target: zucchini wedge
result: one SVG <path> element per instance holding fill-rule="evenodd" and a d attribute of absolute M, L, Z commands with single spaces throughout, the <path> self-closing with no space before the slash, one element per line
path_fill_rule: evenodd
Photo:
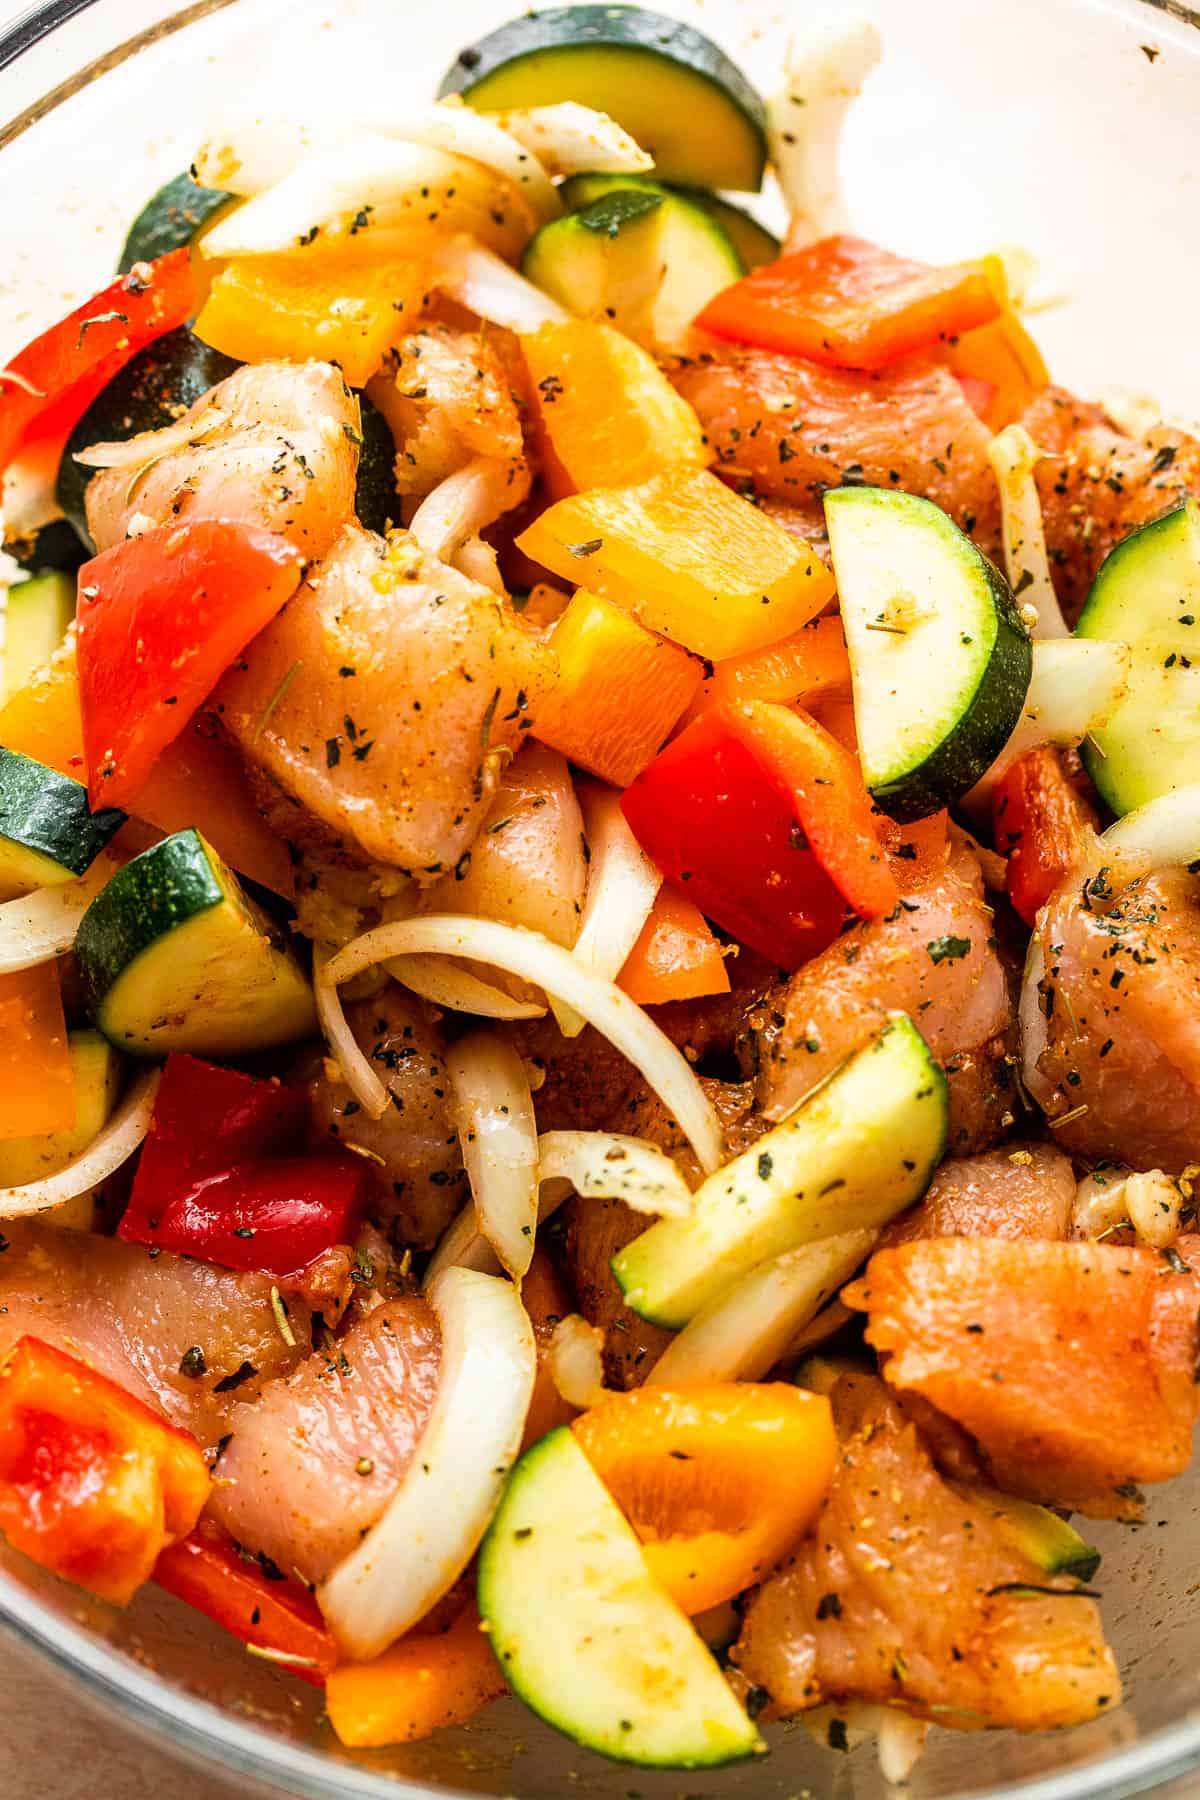
<path fill-rule="evenodd" d="M 73 528 L 65 518 L 55 517 L 42 525 L 4 543 L 4 549 L 30 578 L 54 572 L 74 574 L 86 559 L 86 555 Z"/>
<path fill-rule="evenodd" d="M 0 747 L 0 897 L 11 898 L 48 886 L 63 884 L 83 876 L 126 820 L 126 813 L 114 808 L 89 812 L 87 790 L 82 784 L 22 754 Z"/>
<path fill-rule="evenodd" d="M 945 1149 L 948 1113 L 946 1080 L 910 1018 L 897 1012 L 878 1035 L 807 1096 L 788 1117 L 748 1150 L 708 1177 L 695 1194 L 690 1216 L 658 1221 L 617 1253 L 611 1265 L 627 1304 L 649 1322 L 678 1329 L 757 1265 L 795 1248 L 846 1231 L 881 1227 L 922 1196 Z"/>
<path fill-rule="evenodd" d="M 73 574 L 51 569 L 9 588 L 5 610 L 5 637 L 3 659 L 3 698 L 7 697 L 26 685 L 31 677 L 48 663 L 61 644 L 74 617 L 76 604 L 76 581 Z"/>
<path fill-rule="evenodd" d="M 361 440 L 356 478 L 355 503 L 356 516 L 365 529 L 383 535 L 389 525 L 399 522 L 400 504 L 395 481 L 396 446 L 392 431 L 382 413 L 364 394 L 360 394 Z"/>
<path fill-rule="evenodd" d="M 842 486 L 825 494 L 825 512 L 851 669 L 860 756 L 866 783 L 878 805 L 898 821 L 917 820 L 953 803 L 975 785 L 1002 750 L 1020 718 L 1032 673 L 1032 644 L 1005 578 L 938 506 L 917 495 L 865 486 Z"/>
<path fill-rule="evenodd" d="M 203 1056 L 242 1056 L 314 1034 L 316 1022 L 311 986 L 283 935 L 241 888 L 233 874 L 196 830 L 188 828 L 159 842 L 121 868 L 95 898 L 80 922 L 75 948 L 92 1016 L 105 1038 L 134 1054 L 152 1056 L 183 1050 Z"/>
<path fill-rule="evenodd" d="M 69 1048 L 76 1095 L 76 1121 L 72 1128 L 43 1136 L 0 1141 L 0 1187 L 5 1188 L 38 1181 L 56 1173 L 84 1152 L 103 1128 L 116 1105 L 121 1085 L 121 1058 L 112 1045 L 97 1031 L 83 1029 L 69 1032 Z M 94 1223 L 96 1190 L 88 1190 L 42 1216 L 47 1224 L 75 1229 L 90 1229 Z"/>
<path fill-rule="evenodd" d="M 440 84 L 439 97 L 459 92 L 477 109 L 505 111 L 571 100 L 611 115 L 652 155 L 661 179 L 705 187 L 758 191 L 766 160 L 766 116 L 762 99 L 736 65 L 707 36 L 677 20 L 636 6 L 578 5 L 526 13 L 464 48 Z"/>
<path fill-rule="evenodd" d="M 1134 654 L 1127 695 L 1106 722 L 1084 740 L 1081 757 L 1107 806 L 1120 816 L 1175 788 L 1200 782 L 1200 504 L 1191 497 L 1164 515 L 1132 532 L 1110 552 L 1098 572 L 1076 627 L 1077 637 L 1129 643 Z"/>
<path fill-rule="evenodd" d="M 959 1492 L 981 1508 L 992 1513 L 1016 1547 L 1047 1575 L 1070 1575 L 1085 1583 L 1091 1581 L 1101 1564 L 1101 1553 L 1086 1541 L 1068 1522 L 1046 1507 L 1008 1495 L 987 1487 L 965 1484 L 954 1484 Z"/>
<path fill-rule="evenodd" d="M 587 1748 L 621 1761 L 653 1767 L 710 1768 L 762 1752 L 766 1747 L 691 1623 L 649 1574 L 638 1540 L 569 1428 L 561 1427 L 530 1448 L 515 1466 L 480 1551 L 477 1582 L 479 1612 L 504 1675 L 517 1694 L 544 1720 Z"/>
<path fill-rule="evenodd" d="M 119 274 L 127 273 L 137 262 L 149 262 L 175 249 L 191 244 L 196 237 L 236 197 L 230 193 L 198 185 L 186 171 L 169 180 L 149 199 L 130 227 L 117 268 Z"/>
<path fill-rule="evenodd" d="M 705 189 L 692 187 L 672 187 L 644 175 L 600 172 L 587 172 L 571 176 L 559 186 L 559 194 L 569 211 L 581 210 L 613 191 L 629 188 L 676 196 L 708 213 L 722 227 L 741 263 L 742 273 L 779 259 L 782 243 L 745 209 Z"/>

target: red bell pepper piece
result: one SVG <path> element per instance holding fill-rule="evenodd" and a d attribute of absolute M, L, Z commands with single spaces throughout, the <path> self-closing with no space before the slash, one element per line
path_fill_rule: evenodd
<path fill-rule="evenodd" d="M 303 559 L 283 537 L 256 526 L 217 520 L 201 520 L 191 524 L 160 527 L 109 548 L 79 570 L 77 661 L 89 795 L 92 807 L 122 805 L 135 795 L 161 753 L 180 733 L 226 669 L 253 637 L 271 620 L 298 585 Z"/>
<path fill-rule="evenodd" d="M 1042 747 L 1017 758 L 998 783 L 992 799 L 995 849 L 1008 857 L 1006 883 L 1011 902 L 1026 924 L 1033 925 L 1038 911 L 1079 860 L 1098 822 L 1096 814 L 1067 776 L 1060 754 L 1052 747 Z"/>
<path fill-rule="evenodd" d="M 163 1549 L 193 1529 L 212 1487 L 207 1465 L 196 1442 L 90 1366 L 34 1337 L 23 1336 L 0 1367 L 0 1526 L 12 1546 L 51 1571 L 116 1604 L 126 1604 L 150 1575 Z"/>
<path fill-rule="evenodd" d="M 626 791 L 622 806 L 632 829 L 647 853 L 703 912 L 739 940 L 790 969 L 816 954 L 840 933 L 847 897 L 870 916 L 895 904 L 896 888 L 871 825 L 871 808 L 855 760 L 813 720 L 769 702 L 716 704 L 669 744 Z"/>
<path fill-rule="evenodd" d="M 260 1271 L 282 1276 L 298 1273 L 330 1246 L 351 1239 L 364 1198 L 366 1169 L 362 1159 L 338 1149 L 304 1156 L 279 1154 L 302 1137 L 307 1112 L 303 1095 L 274 1081 L 264 1081 L 184 1055 L 173 1055 L 167 1062 L 128 1205 L 117 1232 L 125 1240 L 195 1257 L 228 1268 Z"/>
<path fill-rule="evenodd" d="M 971 409 L 982 419 L 987 420 L 989 412 L 995 401 L 998 391 L 996 382 L 971 374 L 955 372 L 956 378 Z"/>
<path fill-rule="evenodd" d="M 338 1649 L 309 1590 L 274 1568 L 244 1554 L 224 1531 L 205 1518 L 190 1535 L 163 1551 L 152 1572 L 155 1583 L 242 1641 L 300 1678 L 322 1687 L 338 1660 Z"/>
<path fill-rule="evenodd" d="M 122 275 L 20 351 L 0 374 L 0 474 L 6 468 L 36 423 L 38 436 L 59 432 L 64 440 L 91 400 L 135 354 L 155 339 L 184 323 L 194 310 L 195 286 L 189 251 L 184 247 Z"/>
<path fill-rule="evenodd" d="M 902 257 L 856 237 L 837 234 L 759 268 L 711 299 L 694 323 L 720 338 L 790 353 L 825 365 L 874 371 L 903 356 L 938 343 L 999 317 L 1005 288 L 1002 267 L 996 257 L 939 269 Z"/>

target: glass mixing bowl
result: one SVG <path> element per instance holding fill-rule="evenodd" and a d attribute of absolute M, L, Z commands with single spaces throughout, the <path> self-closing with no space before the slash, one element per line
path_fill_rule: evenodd
<path fill-rule="evenodd" d="M 864 234 L 937 261 L 1008 243 L 1035 250 L 1059 303 L 1033 321 L 1057 378 L 1089 395 L 1112 383 L 1160 397 L 1172 413 L 1200 412 L 1200 359 L 1189 357 L 1199 260 L 1200 170 L 1193 123 L 1200 112 L 1200 16 L 1175 0 L 875 0 L 887 54 L 853 113 L 843 157 L 851 215 Z M 164 17 L 161 0 L 47 0 L 0 35 L 0 162 L 4 215 L 0 269 L 0 362 L 35 331 L 107 281 L 126 225 L 152 188 L 184 166 L 207 129 L 247 112 L 353 111 L 356 94 L 403 103 L 427 99 L 459 45 L 516 10 L 512 0 L 256 0 L 204 0 Z M 555 1800 L 574 1793 L 596 1800 L 779 1800 L 816 1793 L 871 1798 L 883 1790 L 870 1745 L 841 1757 L 817 1748 L 801 1725 L 773 1729 L 770 1759 L 711 1774 L 652 1773 L 602 1762 L 549 1731 L 513 1700 L 430 1742 L 362 1756 L 340 1750 L 321 1717 L 319 1695 L 245 1655 L 233 1641 L 153 1589 L 120 1615 L 0 1553 L 0 1624 L 109 1714 L 241 1785 L 316 1800 L 378 1800 L 472 1794 Z M 1072 1800 L 1139 1793 L 1200 1767 L 1200 1612 L 1193 1597 L 1200 1563 L 1200 1486 L 1192 1476 L 1152 1495 L 1144 1527 L 1088 1527 L 1103 1550 L 1104 1611 L 1127 1684 L 1122 1710 L 1063 1736 L 935 1732 L 910 1788 L 914 1798 L 1021 1793 L 1025 1800 Z M 777 80 L 787 30 L 817 6 L 768 0 L 659 0 L 721 39 L 765 89 Z"/>

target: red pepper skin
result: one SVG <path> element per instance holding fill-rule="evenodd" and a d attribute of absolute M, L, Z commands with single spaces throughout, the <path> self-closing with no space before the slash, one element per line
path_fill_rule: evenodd
<path fill-rule="evenodd" d="M 993 797 L 994 846 L 1008 858 L 1006 882 L 1011 903 L 1025 922 L 1032 926 L 1039 910 L 1077 862 L 1098 822 L 1096 814 L 1068 778 L 1059 752 L 1051 746 L 1033 750 L 1016 760 L 997 784 Z"/>
<path fill-rule="evenodd" d="M 179 1053 L 168 1058 L 128 1205 L 117 1231 L 121 1238 L 239 1270 L 256 1270 L 281 1276 L 297 1273 L 332 1245 L 352 1238 L 364 1198 L 367 1171 L 361 1158 L 339 1150 L 306 1155 L 279 1154 L 302 1140 L 308 1110 L 303 1095 L 274 1081 L 264 1081 Z"/>
<path fill-rule="evenodd" d="M 36 423 L 39 436 L 52 429 L 64 439 L 93 398 L 133 356 L 153 340 L 184 323 L 195 309 L 195 285 L 189 251 L 184 247 L 121 276 L 22 349 L 9 363 L 0 384 L 0 474 L 5 470 Z"/>
<path fill-rule="evenodd" d="M 708 917 L 737 939 L 789 970 L 817 954 L 840 933 L 845 910 L 842 897 L 799 832 L 794 809 L 763 775 L 757 758 L 729 725 L 724 707 L 708 710 L 662 751 L 625 792 L 621 805 L 635 837 L 663 872 Z"/>
<path fill-rule="evenodd" d="M 88 1365 L 32 1336 L 22 1337 L 0 1366 L 0 1527 L 13 1547 L 57 1574 L 118 1605 L 125 1605 L 149 1577 L 162 1550 L 193 1529 L 211 1490 L 211 1476 L 197 1442 Z"/>
<path fill-rule="evenodd" d="M 249 1646 L 302 1659 L 298 1664 L 281 1663 L 288 1672 L 321 1688 L 338 1660 L 338 1651 L 312 1595 L 300 1583 L 282 1576 L 269 1576 L 255 1559 L 246 1559 L 228 1535 L 211 1521 L 204 1518 L 190 1535 L 166 1549 L 155 1564 L 153 1578 L 161 1588 L 201 1613 Z"/>
<path fill-rule="evenodd" d="M 78 579 L 78 630 L 76 651 L 89 797 L 92 807 L 122 805 L 138 792 L 164 749 L 177 738 L 225 670 L 290 597 L 300 579 L 303 559 L 283 537 L 254 525 L 202 519 L 192 524 L 163 526 L 109 548 L 80 569 Z"/>

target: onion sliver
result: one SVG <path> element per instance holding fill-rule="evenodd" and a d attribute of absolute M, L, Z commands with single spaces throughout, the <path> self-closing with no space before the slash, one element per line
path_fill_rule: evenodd
<path fill-rule="evenodd" d="M 576 786 L 590 854 L 588 886 L 580 929 L 572 953 L 577 962 L 614 981 L 633 948 L 649 916 L 663 877 L 641 848 L 625 818 L 617 791 L 592 781 L 580 781 Z M 578 1036 L 586 1021 L 571 1009 L 556 1005 L 554 1009 L 562 1034 L 569 1038 Z"/>
<path fill-rule="evenodd" d="M 479 1228 L 474 1202 L 471 1201 L 463 1208 L 440 1239 L 427 1267 L 422 1284 L 426 1291 L 445 1269 L 457 1267 L 495 1275 L 501 1272 L 498 1258 Z"/>
<path fill-rule="evenodd" d="M 562 1318 L 553 1330 L 548 1353 L 550 1373 L 559 1394 L 568 1404 L 582 1411 L 598 1403 L 605 1395 L 603 1359 L 604 1333 L 576 1313 Z"/>
<path fill-rule="evenodd" d="M 1045 958 L 1036 929 L 1028 948 L 1020 996 L 1018 1016 L 1022 1063 L 1022 1077 L 1029 1092 L 1040 1105 L 1046 1106 L 1052 1090 L 1037 1065 L 1047 1043 L 1047 1022 L 1043 1007 L 1040 986 L 1045 974 Z"/>
<path fill-rule="evenodd" d="M 229 424 L 229 416 L 217 407 L 210 407 L 199 417 L 140 434 L 128 439 L 95 443 L 73 454 L 73 461 L 93 469 L 136 468 L 147 465 L 170 452 L 198 445 Z"/>
<path fill-rule="evenodd" d="M 712 1173 L 724 1160 L 723 1134 L 716 1114 L 688 1061 L 648 1015 L 614 984 L 579 964 L 573 955 L 539 933 L 485 919 L 433 914 L 374 927 L 341 949 L 324 968 L 324 979 L 336 984 L 394 956 L 416 953 L 439 953 L 486 963 L 534 984 L 575 1009 L 635 1065 L 682 1130 L 706 1173 Z"/>
<path fill-rule="evenodd" d="M 998 758 L 966 797 L 967 808 L 990 802 L 992 788 L 1015 760 L 1030 750 L 1046 744 L 1078 745 L 1090 730 L 1104 724 L 1126 693 L 1133 652 L 1127 644 L 1069 637 L 1038 640 L 1034 645 L 1032 678 L 1018 723 Z"/>
<path fill-rule="evenodd" d="M 85 876 L 78 880 L 40 889 L 32 893 L 0 904 L 0 973 L 11 973 L 34 966 L 72 949 L 81 918 L 100 890 L 123 863 L 121 858 L 106 850 L 98 856 Z"/>
<path fill-rule="evenodd" d="M 434 264 L 434 283 L 442 292 L 486 321 L 519 333 L 533 333 L 546 323 L 561 323 L 570 317 L 562 306 L 515 271 L 503 259 L 468 237 L 459 236 L 451 240 L 437 252 Z"/>
<path fill-rule="evenodd" d="M 446 1063 L 463 1161 L 468 1175 L 478 1227 L 507 1273 L 519 1282 L 532 1261 L 538 1214 L 539 1180 L 537 1127 L 525 1064 L 513 1045 L 496 1033 L 481 1030 L 466 1035 L 446 1051 Z"/>
<path fill-rule="evenodd" d="M 619 1198 L 636 1211 L 654 1216 L 685 1217 L 692 1211 L 692 1193 L 673 1159 L 659 1147 L 645 1139 L 609 1132 L 560 1130 L 543 1133 L 538 1143 L 542 1181 L 563 1177 L 580 1194 L 590 1198 Z"/>
<path fill-rule="evenodd" d="M 392 959 L 385 965 L 394 979 L 424 999 L 447 1009 L 505 1021 L 545 1017 L 546 1007 L 534 1003 L 516 1000 L 498 988 L 439 956 L 412 955 Z"/>
<path fill-rule="evenodd" d="M 865 1259 L 879 1233 L 860 1229 L 804 1245 L 750 1271 L 718 1300 L 695 1316 L 671 1342 L 647 1379 L 653 1385 L 761 1378 L 779 1360 L 796 1335 L 837 1292 Z"/>
<path fill-rule="evenodd" d="M 561 102 L 483 115 L 540 160 L 541 167 L 552 175 L 568 175 L 583 172 L 637 173 L 653 169 L 653 158 L 609 115 L 576 102 Z"/>
<path fill-rule="evenodd" d="M 998 483 L 1001 505 L 1005 569 L 1012 589 L 1038 614 L 1032 633 L 1036 638 L 1067 637 L 1071 634 L 1059 606 L 1051 575 L 1035 473 L 1042 454 L 1024 427 L 1014 423 L 992 438 L 987 453 Z"/>
<path fill-rule="evenodd" d="M 330 965 L 333 960 L 328 951 L 318 946 L 313 955 L 314 997 L 317 1017 L 330 1049 L 339 1066 L 344 1080 L 358 1103 L 374 1119 L 381 1118 L 389 1105 L 389 1092 L 357 1042 L 345 1017 L 335 981 L 330 977 Z"/>
<path fill-rule="evenodd" d="M 880 60 L 882 46 L 878 31 L 870 21 L 859 19 L 830 26 L 816 36 L 792 42 L 786 62 L 786 84 L 767 106 L 770 155 L 792 219 L 787 242 L 789 250 L 846 228 L 848 223 L 839 174 L 840 143 L 846 115 L 866 76 Z"/>
<path fill-rule="evenodd" d="M 1123 816 L 1100 837 L 1092 854 L 1097 866 L 1109 864 L 1120 868 L 1123 878 L 1156 867 L 1186 866 L 1200 857 L 1200 783 L 1173 789 Z"/>
<path fill-rule="evenodd" d="M 0 1189 L 0 1218 L 9 1219 L 36 1214 L 56 1207 L 101 1184 L 126 1162 L 146 1137 L 162 1071 L 155 1067 L 140 1075 L 98 1135 L 82 1154 L 55 1174 L 18 1186 Z"/>
<path fill-rule="evenodd" d="M 446 561 L 471 538 L 523 499 L 527 484 L 512 480 L 513 466 L 494 458 L 478 457 L 444 479 L 421 502 L 409 525 L 413 538 L 430 555 Z"/>
<path fill-rule="evenodd" d="M 505 1280 L 463 1268 L 445 1269 L 427 1290 L 443 1334 L 439 1386 L 429 1420 L 399 1486 L 381 1518 L 317 1592 L 322 1611 L 344 1651 L 357 1660 L 369 1660 L 419 1621 L 458 1579 L 479 1545 L 499 1498 L 507 1472 L 518 1453 L 534 1383 L 536 1359 L 533 1331 L 517 1290 Z"/>

